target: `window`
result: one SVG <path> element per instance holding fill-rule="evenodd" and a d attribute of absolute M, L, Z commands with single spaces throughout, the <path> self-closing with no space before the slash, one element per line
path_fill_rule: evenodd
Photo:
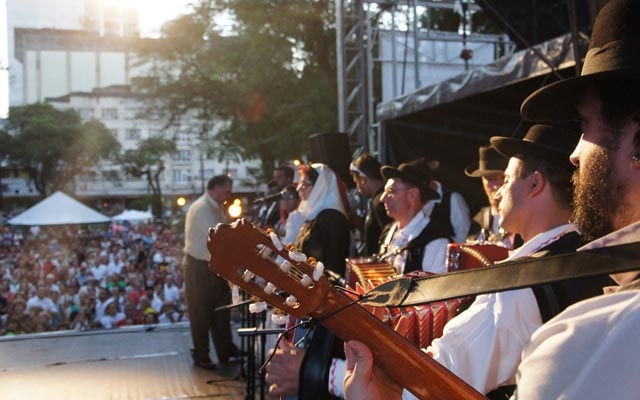
<path fill-rule="evenodd" d="M 140 140 L 141 138 L 141 130 L 136 128 L 129 128 L 131 129 L 126 129 L 126 132 L 125 139 L 130 140 Z"/>
<path fill-rule="evenodd" d="M 108 181 L 112 182 L 116 182 L 120 181 L 120 177 L 118 171 L 114 170 L 106 170 L 102 171 L 102 179 Z"/>
<path fill-rule="evenodd" d="M 175 152 L 174 152 L 172 156 L 172 160 L 175 162 L 190 162 L 191 160 L 191 151 L 189 150 L 180 150 Z"/>
<path fill-rule="evenodd" d="M 189 170 L 173 170 L 173 179 L 174 183 L 185 183 L 189 182 L 190 172 Z"/>
<path fill-rule="evenodd" d="M 105 120 L 117 120 L 118 118 L 118 109 L 116 108 L 106 108 L 102 109 L 102 119 Z"/>
<path fill-rule="evenodd" d="M 77 111 L 79 115 L 82 120 L 85 120 L 93 118 L 93 112 L 94 112 L 93 108 L 79 108 Z"/>
<path fill-rule="evenodd" d="M 213 177 L 215 172 L 214 169 L 204 169 L 202 172 L 204 181 L 207 181 Z"/>

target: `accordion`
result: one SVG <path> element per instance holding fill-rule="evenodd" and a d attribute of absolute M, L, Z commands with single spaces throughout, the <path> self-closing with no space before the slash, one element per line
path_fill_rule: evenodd
<path fill-rule="evenodd" d="M 362 258 L 348 259 L 346 261 L 346 268 L 345 277 L 347 286 L 355 290 L 357 283 L 363 288 L 368 288 L 372 283 L 374 287 L 386 281 L 397 274 L 396 269 L 390 264 L 383 261 L 379 261 L 375 258 L 371 257 L 360 257 Z"/>
<path fill-rule="evenodd" d="M 502 246 L 491 244 L 478 244 L 450 243 L 447 248 L 447 254 L 446 258 L 447 268 L 447 272 L 455 272 L 453 271 L 489 266 L 496 262 L 504 259 L 508 257 L 508 249 Z"/>
<path fill-rule="evenodd" d="M 372 307 L 364 307 L 400 334 L 416 345 L 423 348 L 429 346 L 432 340 L 441 336 L 446 323 L 468 307 L 473 302 L 473 297 L 461 297 L 417 306 L 376 308 Z M 447 272 L 487 266 L 508 256 L 508 249 L 495 245 L 464 244 L 454 243 L 448 245 L 447 254 Z M 347 260 L 347 284 L 361 294 L 390 279 L 397 274 L 395 270 L 389 263 L 384 263 L 371 259 L 361 258 Z M 408 274 L 412 276 L 421 276 L 429 273 L 419 271 Z"/>

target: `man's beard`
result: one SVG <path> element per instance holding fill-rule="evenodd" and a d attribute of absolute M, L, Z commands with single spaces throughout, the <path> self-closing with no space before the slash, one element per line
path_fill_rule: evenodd
<path fill-rule="evenodd" d="M 585 240 L 590 241 L 603 236 L 615 230 L 614 219 L 624 200 L 624 186 L 617 180 L 613 170 L 613 163 L 610 155 L 612 151 L 605 149 L 597 148 L 588 160 L 582 160 L 581 165 L 574 173 L 572 179 L 575 188 L 573 201 L 574 209 L 572 218 L 582 233 Z"/>

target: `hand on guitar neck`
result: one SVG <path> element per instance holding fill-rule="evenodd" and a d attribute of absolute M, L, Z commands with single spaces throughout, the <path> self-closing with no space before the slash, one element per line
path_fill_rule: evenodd
<path fill-rule="evenodd" d="M 387 376 L 384 372 L 379 370 L 374 367 L 374 363 L 373 356 L 370 349 L 363 343 L 356 340 L 353 340 L 345 343 L 345 351 L 347 358 L 345 380 L 345 397 L 347 400 L 352 399 L 387 400 L 402 399 L 402 388 Z"/>
<path fill-rule="evenodd" d="M 291 315 L 302 318 L 308 316 L 314 318 L 344 341 L 359 340 L 372 350 L 376 365 L 387 374 L 397 387 L 404 387 L 421 399 L 464 400 L 485 399 L 482 395 L 378 319 L 342 292 L 335 290 L 324 274 L 318 272 L 314 262 L 290 253 L 266 234 L 242 219 L 231 225 L 220 224 L 210 230 L 208 247 L 211 255 L 209 264 L 213 271 L 257 297 Z M 275 254 L 285 260 L 282 264 L 275 261 Z"/>

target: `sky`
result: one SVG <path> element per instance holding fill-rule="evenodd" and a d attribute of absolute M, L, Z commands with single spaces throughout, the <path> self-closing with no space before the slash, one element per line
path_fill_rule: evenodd
<path fill-rule="evenodd" d="M 190 11 L 189 5 L 196 0 L 106 0 L 106 2 L 126 2 L 130 5 L 138 5 L 140 30 L 143 36 L 158 36 L 161 27 L 164 22 L 175 18 Z M 6 11 L 7 0 L 0 0 L 0 118 L 6 117 L 8 110 L 8 74 L 6 70 L 8 62 Z"/>
<path fill-rule="evenodd" d="M 135 0 L 139 5 L 139 20 L 141 32 L 145 35 L 150 35 L 157 34 L 163 23 L 189 11 L 189 6 L 194 0 Z"/>

